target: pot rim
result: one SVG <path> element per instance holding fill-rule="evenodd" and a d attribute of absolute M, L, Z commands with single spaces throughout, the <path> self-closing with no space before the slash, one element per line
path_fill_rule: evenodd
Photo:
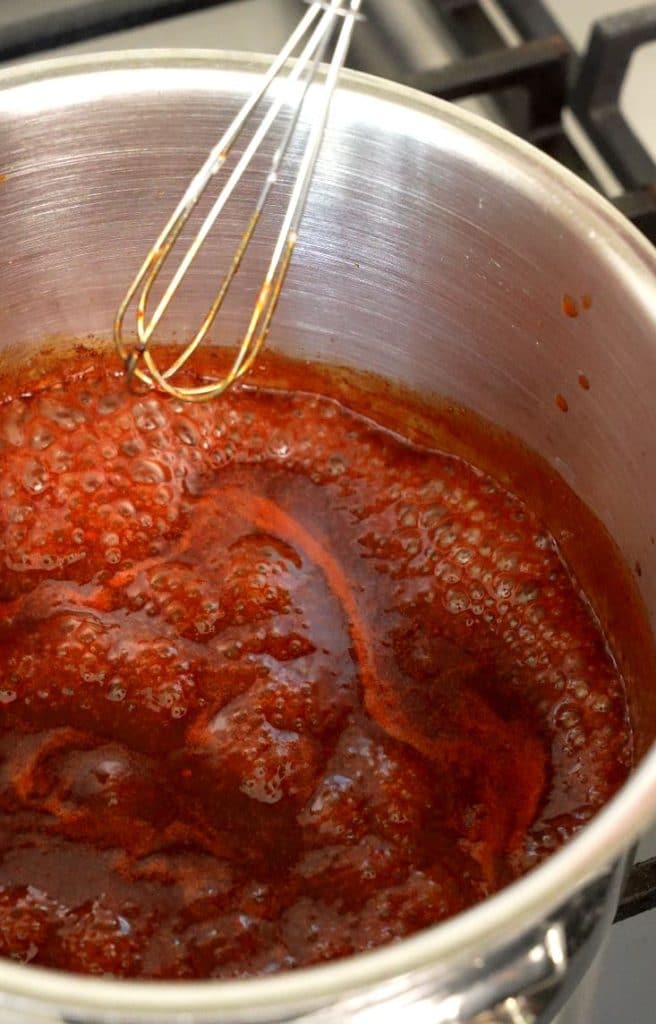
<path fill-rule="evenodd" d="M 575 838 L 543 864 L 497 894 L 461 914 L 391 946 L 311 968 L 301 968 L 269 978 L 256 978 L 243 981 L 159 982 L 98 979 L 0 960 L 0 991 L 2 997 L 90 1010 L 109 1009 L 134 1015 L 253 1011 L 274 1012 L 283 1006 L 326 1004 L 347 994 L 439 963 L 448 969 L 466 956 L 477 955 L 547 919 L 570 894 L 603 872 L 626 851 L 631 842 L 656 816 L 656 743 L 618 793 Z M 656 250 L 611 204 L 567 169 L 509 132 L 473 114 L 405 86 L 358 72 L 344 71 L 339 90 L 391 103 L 407 112 L 424 115 L 435 124 L 443 123 L 503 161 L 511 160 L 516 171 L 556 203 L 576 212 L 602 242 L 612 243 L 612 258 L 619 269 L 630 275 L 650 317 L 656 322 Z M 271 60 L 266 55 L 216 50 L 159 49 L 112 52 L 31 62 L 0 71 L 0 113 L 10 91 L 23 88 L 42 90 L 54 79 L 117 73 L 131 76 L 164 69 L 185 73 L 192 71 L 257 75 Z"/>

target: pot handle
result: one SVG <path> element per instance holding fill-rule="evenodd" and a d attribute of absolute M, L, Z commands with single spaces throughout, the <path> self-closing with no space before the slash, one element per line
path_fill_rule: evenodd
<path fill-rule="evenodd" d="M 495 971 L 463 988 L 462 992 L 442 1000 L 435 1008 L 434 1024 L 459 1021 L 469 1024 L 535 1024 L 543 1007 L 542 997 L 556 989 L 567 970 L 567 952 L 565 931 L 560 923 L 551 923 L 540 940 Z"/>
<path fill-rule="evenodd" d="M 404 1024 L 515 1024 L 535 1024 L 567 973 L 568 963 L 565 930 L 561 923 L 550 923 L 528 949 L 524 948 L 509 957 L 505 954 L 493 963 L 479 958 L 462 978 L 460 991 L 448 991 L 444 977 L 427 979 L 409 990 L 397 989 L 385 1001 L 356 998 L 339 1004 L 339 1008 L 326 1008 L 295 1019 L 296 1024 L 337 1024 L 346 1020 L 353 1024 L 378 1024 L 382 1020 L 401 1019 Z"/>

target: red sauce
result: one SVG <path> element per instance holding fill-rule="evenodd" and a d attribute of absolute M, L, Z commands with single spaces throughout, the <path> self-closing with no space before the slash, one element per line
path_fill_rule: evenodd
<path fill-rule="evenodd" d="M 575 833 L 622 783 L 631 764 L 631 741 L 623 684 L 599 628 L 545 527 L 523 502 L 461 458 L 411 442 L 329 397 L 303 392 L 304 367 L 288 392 L 243 387 L 208 405 L 188 407 L 155 395 L 135 396 L 99 365 L 91 378 L 63 381 L 33 396 L 9 398 L 0 409 L 0 953 L 17 959 L 81 972 L 157 978 L 238 977 L 315 963 L 391 942 L 466 908 L 532 867 Z"/>
<path fill-rule="evenodd" d="M 576 318 L 579 314 L 578 306 L 575 298 L 574 298 L 569 294 L 565 293 L 562 298 L 562 310 L 565 315 L 571 318 Z"/>

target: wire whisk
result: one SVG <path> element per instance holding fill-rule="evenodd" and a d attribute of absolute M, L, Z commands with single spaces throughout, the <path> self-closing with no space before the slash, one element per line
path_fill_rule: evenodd
<path fill-rule="evenodd" d="M 186 401 L 205 401 L 221 394 L 252 367 L 265 342 L 291 260 L 326 127 L 333 96 L 350 44 L 355 22 L 359 19 L 362 0 L 326 0 L 312 3 L 263 78 L 197 172 L 139 270 L 120 305 L 114 323 L 114 340 L 128 376 Z M 174 378 L 203 342 L 217 317 L 254 234 L 267 201 L 277 181 L 279 169 L 292 141 L 308 93 L 317 76 L 320 64 L 327 59 L 331 47 L 329 65 L 284 218 L 245 333 L 228 371 L 221 379 L 192 386 L 174 384 Z M 149 342 L 213 226 L 284 106 L 291 110 L 291 117 L 283 138 L 274 155 L 259 198 L 227 272 L 199 330 L 166 370 L 159 369 Z M 188 219 L 214 176 L 221 170 L 242 131 L 299 46 L 301 50 L 257 128 L 181 260 L 150 318 L 147 309 L 151 292 Z M 128 345 L 124 338 L 124 321 L 136 297 L 136 342 Z"/>

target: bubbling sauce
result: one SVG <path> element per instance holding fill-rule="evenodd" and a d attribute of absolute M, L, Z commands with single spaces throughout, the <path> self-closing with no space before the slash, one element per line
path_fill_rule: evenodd
<path fill-rule="evenodd" d="M 549 532 L 525 503 L 464 459 L 411 441 L 329 396 L 303 391 L 304 369 L 285 391 L 245 386 L 206 406 L 186 406 L 155 394 L 133 395 L 100 359 L 86 374 L 61 376 L 28 397 L 9 392 L 0 416 L 0 955 L 83 973 L 150 978 L 235 978 L 317 963 L 390 943 L 462 910 L 529 870 L 579 830 L 626 778 L 632 751 L 624 685 L 597 623 Z"/>

